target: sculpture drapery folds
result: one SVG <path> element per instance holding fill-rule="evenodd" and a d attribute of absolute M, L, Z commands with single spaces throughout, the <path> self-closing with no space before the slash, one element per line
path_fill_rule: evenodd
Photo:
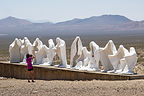
<path fill-rule="evenodd" d="M 79 36 L 77 36 L 73 42 L 72 41 L 70 56 L 70 68 L 72 69 L 83 70 L 94 71 L 98 71 L 100 70 L 99 65 L 100 67 L 99 63 L 101 62 L 102 72 L 111 72 L 121 74 L 133 74 L 132 70 L 133 70 L 137 61 L 137 55 L 134 47 L 130 47 L 130 51 L 129 51 L 122 45 L 119 46 L 118 51 L 116 48 L 112 40 L 109 40 L 109 41 L 104 48 L 99 47 L 94 41 L 91 41 L 89 45 L 89 52 L 87 48 L 83 46 L 82 42 Z M 66 45 L 65 41 L 58 37 L 56 39 L 56 45 L 51 38 L 48 41 L 48 47 L 42 43 L 42 41 L 38 38 L 37 37 L 33 44 L 29 41 L 27 37 L 23 37 L 25 38 L 23 40 L 19 39 L 16 38 L 10 46 L 9 45 L 10 61 L 11 63 L 20 62 L 25 62 L 25 55 L 29 53 L 35 56 L 35 59 L 33 60 L 33 64 L 44 65 L 53 65 L 53 60 L 56 55 L 56 53 L 60 60 L 60 65 L 59 63 L 58 67 L 68 67 L 67 61 L 66 50 Z"/>

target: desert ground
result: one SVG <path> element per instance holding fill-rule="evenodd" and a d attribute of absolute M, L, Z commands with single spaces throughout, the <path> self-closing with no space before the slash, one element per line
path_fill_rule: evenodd
<path fill-rule="evenodd" d="M 16 79 L 10 78 L 9 79 L 1 77 L 0 84 L 0 96 L 144 96 L 144 80 L 139 80 L 121 81 L 103 81 L 99 80 L 85 81 L 56 81 L 58 80 L 53 81 L 35 80 L 37 81 L 33 83 L 33 82 L 28 83 L 27 80 Z"/>

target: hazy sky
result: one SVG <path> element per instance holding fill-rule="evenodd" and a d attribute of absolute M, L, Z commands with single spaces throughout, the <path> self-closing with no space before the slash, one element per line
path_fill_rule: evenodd
<path fill-rule="evenodd" d="M 0 18 L 4 18 L 10 16 L 12 16 L 25 19 L 42 20 L 45 19 L 50 21 L 55 22 L 63 21 L 75 18 L 84 18 L 93 16 L 97 16 L 105 14 L 111 14 L 115 15 L 115 14 L 119 15 L 123 15 L 133 20 L 144 20 L 144 0 L 0 0 Z"/>

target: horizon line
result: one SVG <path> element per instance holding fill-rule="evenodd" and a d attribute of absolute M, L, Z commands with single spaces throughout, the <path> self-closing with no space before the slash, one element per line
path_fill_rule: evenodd
<path fill-rule="evenodd" d="M 105 14 L 101 15 L 96 15 L 98 16 L 95 15 L 83 18 L 74 18 L 66 20 L 61 21 L 53 22 L 47 19 L 45 19 L 37 20 L 39 19 L 35 20 L 31 18 L 24 18 L 13 16 L 9 16 L 2 18 L 0 18 L 0 20 L 5 19 L 11 17 L 19 19 L 21 19 L 29 21 L 33 23 L 47 23 L 47 22 L 51 23 L 55 23 L 56 24 L 57 23 L 64 22 L 76 19 L 84 19 L 94 17 L 98 17 L 107 15 L 108 16 L 112 15 L 113 16 L 123 16 L 133 21 L 144 21 L 144 20 L 135 20 L 131 19 L 124 15 L 114 14 Z M 44 21 L 45 20 L 47 21 Z"/>

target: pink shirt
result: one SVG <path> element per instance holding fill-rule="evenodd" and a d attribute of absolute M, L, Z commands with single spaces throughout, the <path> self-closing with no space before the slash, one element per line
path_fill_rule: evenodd
<path fill-rule="evenodd" d="M 32 69 L 33 68 L 32 63 L 32 57 L 30 57 L 26 59 L 27 65 L 27 69 Z"/>

